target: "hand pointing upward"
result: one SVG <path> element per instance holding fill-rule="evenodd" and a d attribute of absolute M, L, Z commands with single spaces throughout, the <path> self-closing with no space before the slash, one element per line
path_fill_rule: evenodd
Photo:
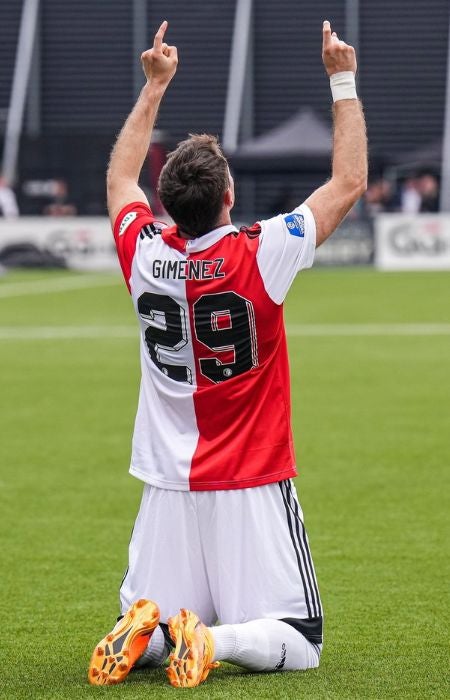
<path fill-rule="evenodd" d="M 178 60 L 177 48 L 169 45 L 163 41 L 165 33 L 168 27 L 168 22 L 164 20 L 155 35 L 152 48 L 142 53 L 141 58 L 142 66 L 148 82 L 166 87 L 175 74 L 177 68 Z"/>
<path fill-rule="evenodd" d="M 328 76 L 341 72 L 348 71 L 357 72 L 357 66 L 355 52 L 354 48 L 339 39 L 336 33 L 331 31 L 330 21 L 325 20 L 323 24 L 323 35 L 322 58 Z"/>

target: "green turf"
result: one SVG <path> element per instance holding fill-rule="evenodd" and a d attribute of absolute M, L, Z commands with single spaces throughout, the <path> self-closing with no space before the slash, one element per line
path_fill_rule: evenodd
<path fill-rule="evenodd" d="M 326 644 L 318 671 L 254 676 L 226 664 L 195 691 L 178 691 L 168 687 L 163 671 L 133 673 L 121 687 L 92 689 L 86 682 L 87 665 L 94 644 L 109 629 L 117 613 L 118 587 L 126 562 L 129 535 L 139 500 L 141 484 L 127 474 L 139 374 L 137 342 L 131 338 L 29 340 L 0 338 L 1 381 L 0 502 L 2 621 L 0 648 L 0 698 L 163 698 L 186 692 L 197 698 L 448 698 L 450 689 L 446 683 L 449 621 L 446 609 L 449 552 L 446 515 L 448 507 L 450 336 L 373 336 L 290 337 L 294 424 L 301 476 L 296 482 L 305 513 L 326 614 Z M 314 270 L 298 277 L 286 308 L 287 323 L 450 323 L 450 275 L 446 273 L 381 274 L 370 270 Z M 34 329 L 44 326 L 133 326 L 132 305 L 120 280 L 112 275 L 88 277 L 98 286 L 42 294 L 42 285 L 83 277 L 74 273 L 13 273 L 0 279 L 0 326 Z"/>

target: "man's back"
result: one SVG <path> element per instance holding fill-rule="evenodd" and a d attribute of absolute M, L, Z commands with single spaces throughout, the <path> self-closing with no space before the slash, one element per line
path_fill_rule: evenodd
<path fill-rule="evenodd" d="M 231 225 L 222 226 L 203 236 L 188 240 L 180 236 L 177 227 L 169 228 L 155 222 L 150 208 L 136 202 L 122 210 L 116 221 L 115 234 L 123 271 L 131 292 L 141 328 L 142 384 L 134 435 L 131 473 L 154 486 L 184 490 L 213 490 L 259 486 L 296 475 L 290 420 L 289 372 L 282 309 L 282 302 L 296 273 L 312 264 L 315 246 L 315 229 L 313 217 L 307 207 L 240 231 Z"/>

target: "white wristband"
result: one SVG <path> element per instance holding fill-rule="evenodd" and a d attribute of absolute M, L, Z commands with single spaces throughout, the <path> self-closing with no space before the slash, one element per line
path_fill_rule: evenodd
<path fill-rule="evenodd" d="M 343 71 L 345 72 L 334 73 L 330 78 L 330 84 L 333 100 L 334 102 L 345 99 L 357 99 L 355 80 L 355 74 L 351 71 Z"/>

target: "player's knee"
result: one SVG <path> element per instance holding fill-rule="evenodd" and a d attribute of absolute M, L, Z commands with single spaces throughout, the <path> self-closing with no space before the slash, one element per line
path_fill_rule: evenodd
<path fill-rule="evenodd" d="M 322 649 L 322 644 L 318 645 L 316 644 L 310 643 L 311 650 L 310 657 L 310 663 L 309 668 L 313 669 L 319 667 Z"/>
<path fill-rule="evenodd" d="M 289 666 L 291 670 L 304 670 L 302 671 L 319 668 L 322 646 L 322 645 L 312 643 L 307 640 L 303 640 L 304 643 L 299 651 L 299 653 L 295 654 L 291 657 Z"/>
<path fill-rule="evenodd" d="M 319 668 L 322 646 L 323 622 L 321 617 L 307 619 L 294 619 L 292 618 L 284 619 L 283 622 L 288 624 L 291 629 L 289 638 L 290 642 L 290 658 L 286 668 L 293 670 L 303 670 Z"/>

